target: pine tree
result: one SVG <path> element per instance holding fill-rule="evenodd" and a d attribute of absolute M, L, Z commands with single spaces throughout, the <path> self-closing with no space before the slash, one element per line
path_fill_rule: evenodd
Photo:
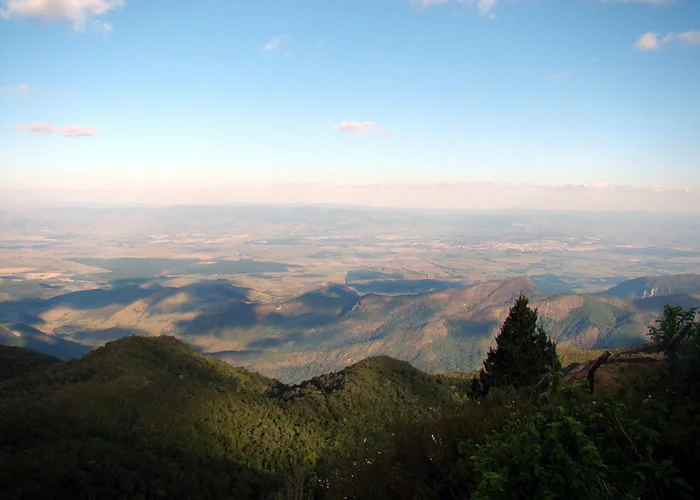
<path fill-rule="evenodd" d="M 512 307 L 496 339 L 496 347 L 490 349 L 478 378 L 473 381 L 472 389 L 475 395 L 484 395 L 493 387 L 521 387 L 535 385 L 546 374 L 559 370 L 561 366 L 557 355 L 555 342 L 549 339 L 543 327 L 537 325 L 538 311 L 530 308 L 528 298 L 521 293 Z"/>

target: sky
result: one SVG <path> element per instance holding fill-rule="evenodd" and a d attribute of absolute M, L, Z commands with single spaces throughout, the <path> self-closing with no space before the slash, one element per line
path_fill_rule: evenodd
<path fill-rule="evenodd" d="M 339 203 L 440 208 L 510 208 L 621 209 L 700 212 L 700 0 L 61 0 L 0 0 L 0 192 L 5 201 L 160 203 Z"/>

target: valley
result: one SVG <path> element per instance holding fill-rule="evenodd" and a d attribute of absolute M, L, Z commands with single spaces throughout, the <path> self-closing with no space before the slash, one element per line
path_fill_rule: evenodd
<path fill-rule="evenodd" d="M 3 266 L 0 287 L 0 342 L 30 348 L 66 359 L 128 335 L 173 335 L 206 354 L 287 382 L 297 382 L 381 354 L 410 362 L 421 370 L 442 373 L 477 369 L 515 297 L 523 291 L 539 309 L 542 324 L 560 346 L 593 349 L 622 347 L 645 341 L 648 323 L 669 303 L 692 307 L 700 304 L 700 254 L 687 246 L 700 236 L 692 220 L 673 219 L 675 231 L 651 239 L 641 236 L 638 219 L 622 215 L 572 214 L 568 220 L 560 214 L 487 213 L 483 214 L 441 213 L 339 208 L 185 208 L 155 209 L 62 209 L 52 212 L 6 213 L 1 225 Z M 651 216 L 644 224 L 672 224 L 662 216 Z M 623 219 L 629 222 L 620 230 L 612 231 Z"/>

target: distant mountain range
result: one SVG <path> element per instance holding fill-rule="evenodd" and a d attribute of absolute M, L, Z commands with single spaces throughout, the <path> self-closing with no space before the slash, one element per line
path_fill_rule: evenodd
<path fill-rule="evenodd" d="M 19 323 L 0 325 L 0 345 L 4 346 L 21 347 L 48 354 L 57 358 L 65 360 L 80 356 L 90 351 L 90 347 L 79 343 L 68 340 L 56 335 L 50 335 L 28 325 Z"/>
<path fill-rule="evenodd" d="M 207 280 L 176 288 L 142 280 L 102 289 L 74 292 L 47 299 L 29 299 L 0 303 L 0 344 L 25 346 L 64 359 L 128 335 L 173 335 L 203 352 L 285 381 L 297 381 L 344 367 L 365 358 L 382 354 L 406 361 L 423 370 L 442 372 L 467 371 L 478 367 L 516 296 L 523 291 L 539 309 L 543 325 L 560 346 L 591 348 L 624 347 L 646 341 L 647 327 L 656 319 L 666 303 L 700 307 L 700 275 L 685 275 L 643 278 L 626 281 L 601 294 L 542 294 L 529 278 L 482 283 L 464 287 L 404 295 L 361 294 L 352 286 L 333 284 L 283 302 L 275 302 L 263 294 L 219 280 Z"/>
<path fill-rule="evenodd" d="M 603 295 L 613 296 L 631 299 L 644 299 L 652 297 L 686 294 L 696 294 L 700 293 L 700 274 L 680 274 L 680 275 L 649 277 L 643 277 L 625 281 L 604 292 Z"/>

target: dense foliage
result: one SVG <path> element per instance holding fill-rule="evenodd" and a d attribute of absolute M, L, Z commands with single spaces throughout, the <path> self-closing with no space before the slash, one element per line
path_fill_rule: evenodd
<path fill-rule="evenodd" d="M 698 335 L 698 312 L 697 308 L 684 309 L 682 306 L 666 305 L 662 315 L 653 325 L 649 327 L 649 336 L 664 349 L 668 349 L 671 341 L 675 335 L 682 335 L 688 338 Z"/>
<path fill-rule="evenodd" d="M 556 349 L 556 344 L 547 335 L 546 330 L 537 324 L 538 310 L 530 308 L 528 298 L 521 293 L 512 307 L 496 339 L 496 347 L 490 349 L 483 363 L 484 366 L 472 385 L 472 392 L 477 395 L 483 395 L 497 387 L 509 387 L 516 388 L 535 385 L 546 375 L 556 372 L 561 368 Z"/>
<path fill-rule="evenodd" d="M 406 428 L 389 449 L 343 473 L 331 498 L 413 498 L 430 499 L 453 498 L 510 499 L 670 499 L 697 498 L 700 482 L 697 472 L 700 468 L 700 375 L 692 367 L 698 367 L 697 334 L 691 334 L 680 347 L 678 376 L 673 376 L 665 363 L 645 370 L 634 370 L 636 356 L 623 363 L 614 386 L 593 394 L 556 376 L 547 390 L 538 390 L 531 387 L 492 389 L 486 397 L 467 405 L 459 412 L 433 422 Z"/>
<path fill-rule="evenodd" d="M 663 499 L 695 498 L 700 490 L 700 374 L 700 329 L 695 315 L 670 307 L 649 334 L 662 350 L 669 347 L 663 339 L 678 332 L 673 317 L 691 318 L 674 355 L 643 370 L 633 368 L 632 360 L 620 364 L 613 386 L 598 385 L 594 394 L 561 376 L 547 353 L 550 385 L 541 387 L 530 365 L 515 364 L 485 396 L 469 399 L 469 376 L 434 376 L 420 372 L 407 363 L 384 357 L 369 358 L 340 372 L 318 377 L 292 387 L 199 354 L 175 339 L 133 337 L 116 341 L 77 360 L 49 364 L 0 382 L 0 498 L 127 498 L 418 499 Z M 502 330 L 505 339 L 525 330 L 538 340 L 543 330 L 532 327 L 537 316 L 520 297 Z M 550 341 L 537 343 L 549 354 Z"/>
<path fill-rule="evenodd" d="M 0 381 L 13 378 L 31 373 L 33 370 L 59 362 L 59 359 L 27 349 L 11 346 L 0 345 Z"/>

